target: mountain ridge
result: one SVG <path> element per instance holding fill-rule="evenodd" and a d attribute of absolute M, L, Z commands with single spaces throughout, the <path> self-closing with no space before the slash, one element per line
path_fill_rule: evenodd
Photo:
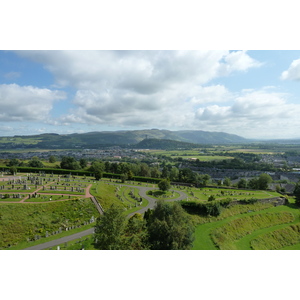
<path fill-rule="evenodd" d="M 237 135 L 220 132 L 211 132 L 199 130 L 187 130 L 175 131 L 155 129 L 145 129 L 143 130 L 107 131 L 101 131 L 82 133 L 63 134 L 51 133 L 45 133 L 37 135 L 32 135 L 26 136 L 16 135 L 12 137 L 0 137 L 0 149 L 11 147 L 36 148 L 46 149 L 56 148 L 60 149 L 101 147 L 102 146 L 114 145 L 125 146 L 134 145 L 146 139 L 152 139 L 171 140 L 181 142 L 196 144 L 238 144 L 250 142 L 246 139 Z"/>

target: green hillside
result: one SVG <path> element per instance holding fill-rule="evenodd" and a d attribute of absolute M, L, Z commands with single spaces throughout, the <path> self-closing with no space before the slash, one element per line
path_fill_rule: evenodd
<path fill-rule="evenodd" d="M 170 140 L 188 143 L 199 144 L 220 144 L 243 143 L 247 142 L 247 140 L 238 136 L 225 133 L 198 131 L 173 131 L 153 129 L 149 130 L 116 131 L 106 132 L 92 132 L 79 134 L 75 133 L 74 134 L 62 135 L 51 133 L 38 135 L 5 137 L 0 137 L 0 150 L 21 148 L 56 149 L 95 148 L 114 145 L 125 146 L 134 145 L 146 139 L 153 139 Z"/>

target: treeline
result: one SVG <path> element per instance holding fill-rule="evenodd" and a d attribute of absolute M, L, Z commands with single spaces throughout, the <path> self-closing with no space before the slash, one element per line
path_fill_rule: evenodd
<path fill-rule="evenodd" d="M 84 175 L 88 176 L 92 175 L 98 180 L 103 177 L 119 179 L 124 182 L 127 180 L 132 180 L 157 183 L 162 179 L 167 179 L 173 182 L 187 183 L 197 187 L 202 186 L 206 186 L 211 183 L 211 177 L 207 174 L 201 174 L 194 172 L 189 168 L 178 168 L 170 163 L 162 162 L 161 164 L 149 165 L 143 162 L 130 163 L 128 162 L 114 162 L 95 160 L 90 164 L 83 158 L 78 161 L 73 157 L 63 157 L 58 168 L 45 168 L 37 158 L 32 158 L 26 166 L 17 159 L 10 160 L 7 165 L 11 169 L 11 173 L 22 172 L 37 172 L 40 170 L 46 173 Z M 245 179 L 241 179 L 237 184 L 237 188 L 248 188 L 258 190 L 265 190 L 268 188 L 268 184 L 272 182 L 272 178 L 266 174 L 262 174 L 258 177 L 247 181 Z M 219 182 L 217 185 L 232 186 L 230 178 L 225 178 L 223 182 Z"/>

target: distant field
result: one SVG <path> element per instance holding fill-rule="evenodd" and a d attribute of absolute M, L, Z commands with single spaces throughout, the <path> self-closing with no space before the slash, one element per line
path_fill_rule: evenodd
<path fill-rule="evenodd" d="M 211 155 L 201 154 L 200 151 L 191 150 L 181 151 L 176 150 L 172 151 L 158 150 L 148 150 L 144 152 L 151 153 L 152 153 L 156 155 L 163 155 L 168 156 L 172 158 L 177 158 L 181 157 L 183 159 L 190 159 L 195 158 L 200 160 L 201 161 L 208 161 L 221 160 L 232 159 L 234 158 L 229 156 Z"/>

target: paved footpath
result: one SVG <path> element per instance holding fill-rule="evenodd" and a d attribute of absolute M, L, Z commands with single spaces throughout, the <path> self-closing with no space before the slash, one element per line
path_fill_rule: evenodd
<path fill-rule="evenodd" d="M 56 246 L 73 240 L 82 237 L 93 234 L 94 232 L 94 228 L 92 228 L 87 230 L 58 239 L 48 242 L 34 246 L 24 249 L 25 250 L 41 250 Z M 110 183 L 111 185 L 120 186 L 125 186 L 129 187 L 136 188 L 139 190 L 139 195 L 143 198 L 145 198 L 149 202 L 147 206 L 140 209 L 139 210 L 129 214 L 128 217 L 130 217 L 136 213 L 143 213 L 149 209 L 153 209 L 155 206 L 157 199 L 155 199 L 147 195 L 147 191 L 152 190 L 158 188 L 148 187 L 136 186 L 132 185 L 120 184 L 114 184 Z M 187 194 L 183 192 L 178 190 L 173 190 L 178 193 L 179 193 L 179 197 L 175 199 L 165 200 L 168 202 L 179 201 L 187 198 Z M 93 196 L 89 194 L 89 191 L 90 185 L 87 190 L 88 191 L 86 195 L 88 195 Z"/>
<path fill-rule="evenodd" d="M 41 250 L 56 246 L 73 240 L 78 239 L 85 236 L 90 235 L 94 233 L 94 228 L 90 228 L 90 229 L 80 232 L 64 237 L 54 240 L 41 244 L 37 245 L 24 249 L 25 250 Z"/>

